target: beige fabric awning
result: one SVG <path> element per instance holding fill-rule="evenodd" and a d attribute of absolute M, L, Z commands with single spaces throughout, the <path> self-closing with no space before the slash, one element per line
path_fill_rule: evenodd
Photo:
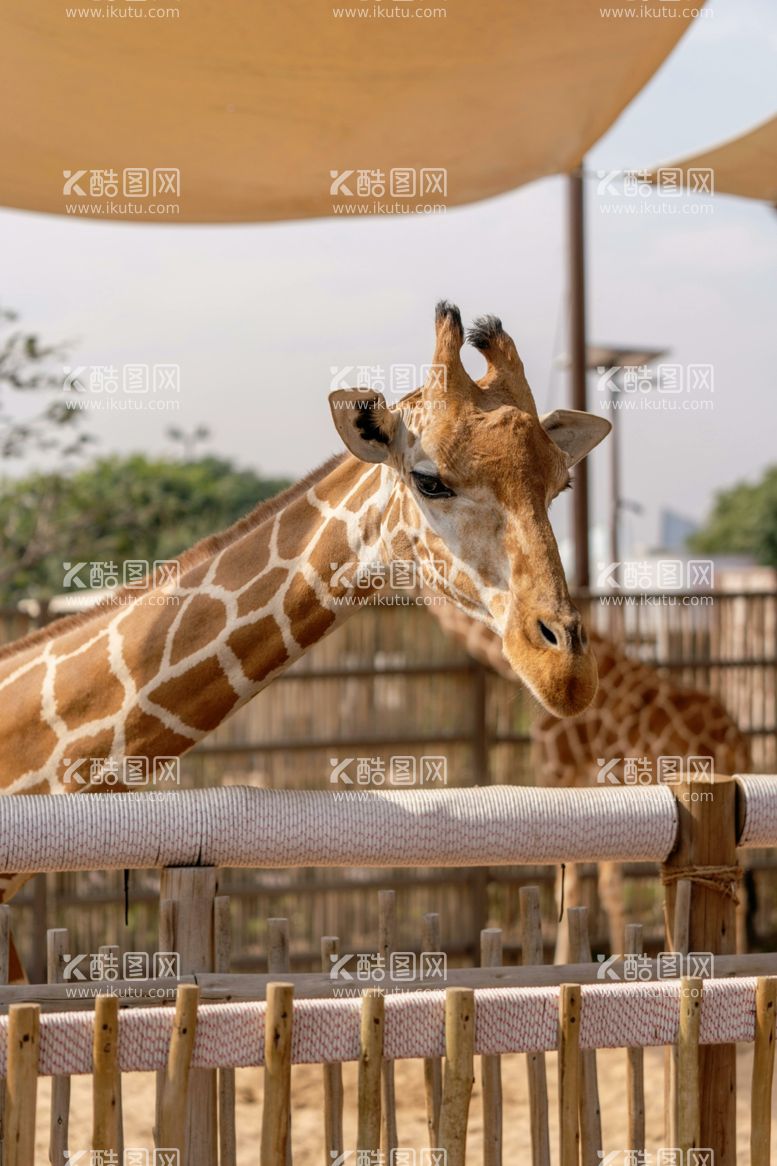
<path fill-rule="evenodd" d="M 278 5 L 252 0 L 176 0 L 178 16 L 154 16 L 163 0 L 5 0 L 0 55 L 2 102 L 0 205 L 53 213 L 168 222 L 231 222 L 288 219 L 469 203 L 549 174 L 570 171 L 656 71 L 691 20 L 674 13 L 648 19 L 600 16 L 600 0 L 452 0 L 434 10 L 411 0 L 361 6 L 367 17 L 336 17 L 331 0 L 286 0 Z M 102 16 L 75 15 L 80 3 Z M 442 11 L 446 16 L 417 16 L 418 11 Z M 392 20 L 374 13 L 401 10 Z M 381 195 L 378 171 L 384 174 L 386 191 Z M 122 19 L 125 8 L 140 14 Z"/>
<path fill-rule="evenodd" d="M 689 170 L 712 171 L 712 179 L 709 190 L 769 202 L 777 205 L 777 115 L 743 135 L 714 148 L 671 164 L 664 168 L 682 170 L 686 176 Z M 693 190 L 693 182 L 686 181 L 685 185 Z"/>

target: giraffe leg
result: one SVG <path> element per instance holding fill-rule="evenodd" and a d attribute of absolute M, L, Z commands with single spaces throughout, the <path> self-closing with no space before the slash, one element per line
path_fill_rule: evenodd
<path fill-rule="evenodd" d="M 560 964 L 569 962 L 569 939 L 566 912 L 569 907 L 576 907 L 581 905 L 581 882 L 579 865 L 568 863 L 563 871 L 559 867 L 556 878 L 556 890 L 557 916 L 560 920 L 557 927 L 557 933 L 554 962 Z"/>
<path fill-rule="evenodd" d="M 620 864 L 612 862 L 601 862 L 598 867 L 598 886 L 601 905 L 607 916 L 610 948 L 612 954 L 623 952 L 625 939 L 625 912 L 623 870 Z"/>

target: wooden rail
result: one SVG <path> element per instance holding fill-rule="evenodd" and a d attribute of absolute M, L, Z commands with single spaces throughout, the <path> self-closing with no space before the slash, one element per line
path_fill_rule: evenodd
<path fill-rule="evenodd" d="M 266 999 L 267 986 L 277 979 L 277 973 L 250 974 L 197 972 L 172 978 L 157 978 L 144 981 L 96 979 L 83 986 L 85 996 L 76 998 L 73 984 L 52 983 L 47 985 L 23 984 L 0 986 L 0 1011 L 15 1003 L 39 1003 L 43 1011 L 87 1011 L 94 1007 L 94 997 L 100 993 L 114 993 L 120 998 L 122 1009 L 169 1006 L 173 1002 L 177 984 L 197 984 L 202 1003 L 262 1001 Z M 556 987 L 568 981 L 583 985 L 605 982 L 627 982 L 634 977 L 630 966 L 621 959 L 606 962 L 610 974 L 603 978 L 599 963 L 582 963 L 559 965 L 516 965 L 475 968 L 447 968 L 446 985 L 474 989 L 496 988 Z M 777 953 L 757 953 L 745 955 L 715 957 L 714 967 L 716 978 L 777 977 Z M 332 980 L 327 973 L 288 972 L 283 975 L 294 985 L 295 999 L 330 999 L 332 994 Z M 386 993 L 440 990 L 440 979 L 427 978 L 397 979 L 388 974 L 380 983 Z M 669 978 L 657 960 L 645 959 L 640 965 L 640 982 L 666 982 Z"/>

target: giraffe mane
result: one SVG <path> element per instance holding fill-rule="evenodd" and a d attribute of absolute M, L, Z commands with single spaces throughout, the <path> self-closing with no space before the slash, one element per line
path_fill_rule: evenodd
<path fill-rule="evenodd" d="M 178 557 L 181 573 L 194 567 L 239 539 L 262 523 L 275 516 L 281 509 L 298 498 L 322 477 L 329 473 L 344 460 L 347 454 L 341 453 L 333 456 L 299 480 L 278 494 L 257 504 L 251 511 L 220 532 L 205 537 Z M 45 626 L 0 647 L 0 662 L 88 623 L 116 604 L 117 597 L 141 597 L 154 589 L 152 576 L 146 576 L 143 586 L 123 587 L 115 590 L 104 600 L 83 611 L 53 621 Z"/>

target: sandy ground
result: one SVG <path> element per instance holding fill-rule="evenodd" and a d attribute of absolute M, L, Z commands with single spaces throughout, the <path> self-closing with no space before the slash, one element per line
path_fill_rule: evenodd
<path fill-rule="evenodd" d="M 298 1066 L 293 1069 L 293 1094 L 292 1137 L 294 1166 L 330 1166 L 323 1145 L 323 1094 L 321 1068 L 317 1066 Z M 502 1057 L 504 1108 L 504 1166 L 521 1166 L 529 1161 L 528 1108 L 524 1056 Z M 605 1151 L 618 1151 L 626 1147 L 625 1053 L 621 1050 L 605 1050 L 597 1055 Z M 396 1064 L 396 1091 L 400 1145 L 418 1150 L 426 1144 L 423 1075 L 421 1062 L 408 1061 Z M 262 1086 L 262 1071 L 245 1069 L 236 1072 L 238 1161 L 241 1166 L 256 1166 L 259 1160 Z M 123 1079 L 125 1147 L 152 1147 L 151 1131 L 154 1113 L 154 1077 L 148 1074 L 127 1074 Z M 663 1144 L 663 1049 L 647 1049 L 645 1055 L 648 1148 L 653 1151 Z M 91 1114 L 91 1077 L 72 1079 L 70 1152 L 90 1146 Z M 749 1164 L 749 1094 L 752 1064 L 752 1047 L 742 1047 L 738 1052 L 738 1164 Z M 468 1162 L 482 1162 L 482 1123 L 480 1067 L 478 1062 L 469 1123 Z M 49 1081 L 43 1078 L 39 1089 L 36 1163 L 48 1163 Z M 346 1146 L 354 1146 L 356 1066 L 344 1065 Z M 552 1148 L 557 1149 L 555 1056 L 547 1056 Z M 617 1153 L 612 1166 L 626 1164 L 626 1154 Z M 420 1154 L 415 1164 L 411 1156 L 405 1166 L 422 1166 Z M 777 1155 L 777 1132 L 773 1132 L 772 1151 Z M 346 1166 L 356 1166 L 356 1155 L 349 1155 Z M 85 1154 L 82 1166 L 89 1166 L 89 1154 Z M 146 1166 L 140 1157 L 136 1166 Z M 653 1166 L 655 1156 L 647 1160 Z"/>

